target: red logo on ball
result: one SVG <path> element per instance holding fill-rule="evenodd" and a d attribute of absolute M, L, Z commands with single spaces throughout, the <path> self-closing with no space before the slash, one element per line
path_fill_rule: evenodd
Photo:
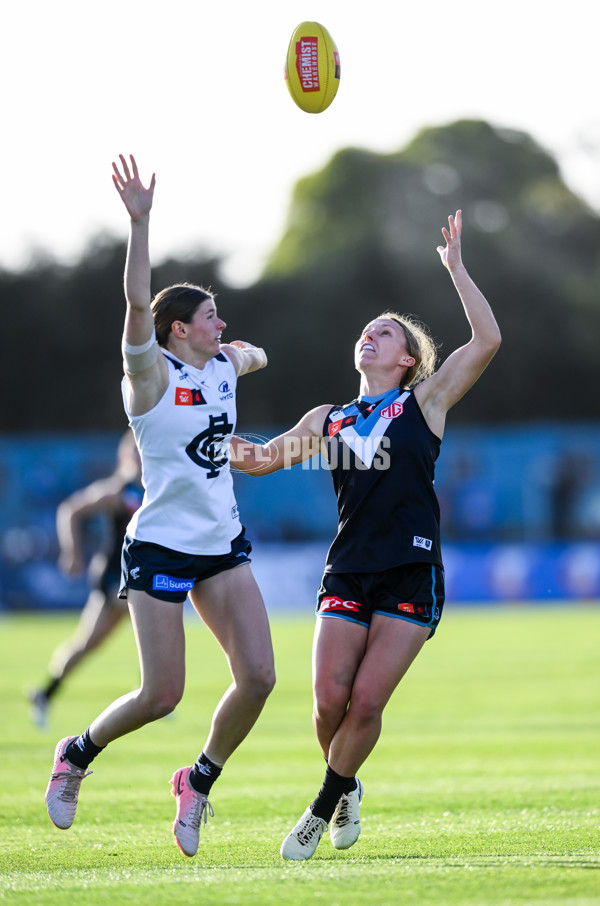
<path fill-rule="evenodd" d="M 304 36 L 296 44 L 296 66 L 301 87 L 303 92 L 316 92 L 320 91 L 318 60 L 318 38 L 315 36 Z"/>

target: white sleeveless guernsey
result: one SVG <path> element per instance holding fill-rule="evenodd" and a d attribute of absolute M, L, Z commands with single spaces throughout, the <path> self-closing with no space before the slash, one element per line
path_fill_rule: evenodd
<path fill-rule="evenodd" d="M 125 409 L 138 446 L 142 463 L 142 480 L 145 490 L 142 504 L 129 523 L 127 533 L 137 540 L 151 542 L 180 552 L 201 555 L 220 555 L 230 553 L 231 542 L 241 531 L 229 462 L 228 445 L 236 424 L 236 373 L 232 363 L 222 352 L 208 361 L 202 370 L 178 360 L 162 349 L 170 371 L 168 389 L 154 408 L 141 416 L 133 416 L 128 412 L 125 377 L 122 386 Z"/>

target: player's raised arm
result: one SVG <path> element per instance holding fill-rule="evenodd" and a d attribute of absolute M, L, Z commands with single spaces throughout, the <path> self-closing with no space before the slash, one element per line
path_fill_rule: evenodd
<path fill-rule="evenodd" d="M 449 217 L 449 228 L 441 230 L 447 245 L 437 247 L 442 262 L 449 272 L 459 296 L 472 333 L 470 340 L 451 354 L 434 374 L 416 388 L 415 394 L 431 429 L 441 437 L 446 413 L 469 389 L 476 382 L 499 348 L 501 341 L 500 331 L 492 310 L 484 296 L 470 277 L 462 261 L 461 250 L 462 214 L 460 210 Z"/>
<path fill-rule="evenodd" d="M 119 155 L 120 168 L 113 162 L 113 182 L 130 217 L 130 231 L 125 272 L 125 293 L 128 309 L 125 324 L 125 338 L 127 342 L 138 345 L 148 340 L 153 332 L 153 321 L 150 309 L 151 293 L 151 269 L 149 253 L 149 221 L 155 186 L 155 174 L 153 174 L 148 188 L 143 187 L 135 159 L 131 154 L 129 166 L 124 155 Z"/>
<path fill-rule="evenodd" d="M 148 189 L 142 183 L 135 158 L 131 154 L 129 165 L 124 155 L 119 155 L 120 167 L 113 162 L 113 182 L 130 217 L 130 229 L 124 281 L 127 306 L 122 343 L 125 371 L 129 384 L 129 404 L 132 414 L 139 414 L 154 406 L 166 388 L 167 378 L 167 369 L 157 347 L 153 316 L 150 307 L 151 299 L 151 268 L 149 252 L 149 222 L 155 187 L 155 173 L 151 178 Z"/>

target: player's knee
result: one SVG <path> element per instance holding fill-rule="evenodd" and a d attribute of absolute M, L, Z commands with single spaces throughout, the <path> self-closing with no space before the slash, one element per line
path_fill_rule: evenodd
<path fill-rule="evenodd" d="M 173 712 L 181 700 L 182 695 L 173 693 L 159 699 L 156 704 L 157 718 L 165 717 Z"/>
<path fill-rule="evenodd" d="M 338 724 L 347 708 L 349 692 L 345 685 L 334 682 L 328 682 L 315 685 L 313 711 L 315 720 L 326 723 L 333 721 Z"/>
<path fill-rule="evenodd" d="M 163 689 L 152 695 L 142 695 L 141 704 L 143 709 L 146 722 L 150 722 L 164 717 L 173 712 L 181 700 L 184 691 L 178 687 L 170 687 L 172 688 Z"/>
<path fill-rule="evenodd" d="M 261 669 L 254 672 L 247 686 L 247 691 L 258 701 L 266 701 L 275 686 L 276 679 L 274 666 L 270 665 L 264 665 Z"/>
<path fill-rule="evenodd" d="M 379 697 L 369 688 L 353 690 L 349 711 L 354 721 L 361 725 L 380 723 L 383 709 L 383 705 Z"/>

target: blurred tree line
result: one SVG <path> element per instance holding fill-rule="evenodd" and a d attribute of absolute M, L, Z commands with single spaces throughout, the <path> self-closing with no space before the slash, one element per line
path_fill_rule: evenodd
<path fill-rule="evenodd" d="M 183 279 L 212 287 L 218 294 L 219 313 L 229 323 L 225 339 L 243 338 L 266 348 L 270 367 L 239 382 L 240 427 L 291 424 L 311 407 L 324 402 L 341 403 L 354 397 L 359 387 L 353 364 L 353 346 L 364 324 L 385 309 L 412 313 L 428 324 L 440 347 L 441 360 L 470 335 L 454 286 L 435 252 L 449 213 L 463 209 L 463 261 L 491 303 L 503 333 L 503 347 L 474 390 L 457 405 L 452 423 L 591 419 L 599 417 L 597 343 L 600 336 L 600 218 L 564 185 L 555 159 L 523 132 L 497 129 L 482 121 L 461 121 L 448 126 L 422 130 L 406 148 L 388 156 L 350 147 L 337 153 L 323 169 L 298 181 L 290 202 L 287 225 L 259 280 L 247 288 L 232 288 L 221 279 L 219 259 L 200 254 L 195 260 L 166 260 L 153 270 L 153 291 Z M 95 236 L 78 263 L 70 268 L 39 257 L 24 273 L 0 272 L 0 295 L 7 317 L 0 341 L 3 364 L 17 385 L 2 394 L 1 423 L 4 431 L 119 430 L 125 425 L 119 386 L 122 373 L 120 343 L 124 309 L 122 282 L 126 240 Z"/>

